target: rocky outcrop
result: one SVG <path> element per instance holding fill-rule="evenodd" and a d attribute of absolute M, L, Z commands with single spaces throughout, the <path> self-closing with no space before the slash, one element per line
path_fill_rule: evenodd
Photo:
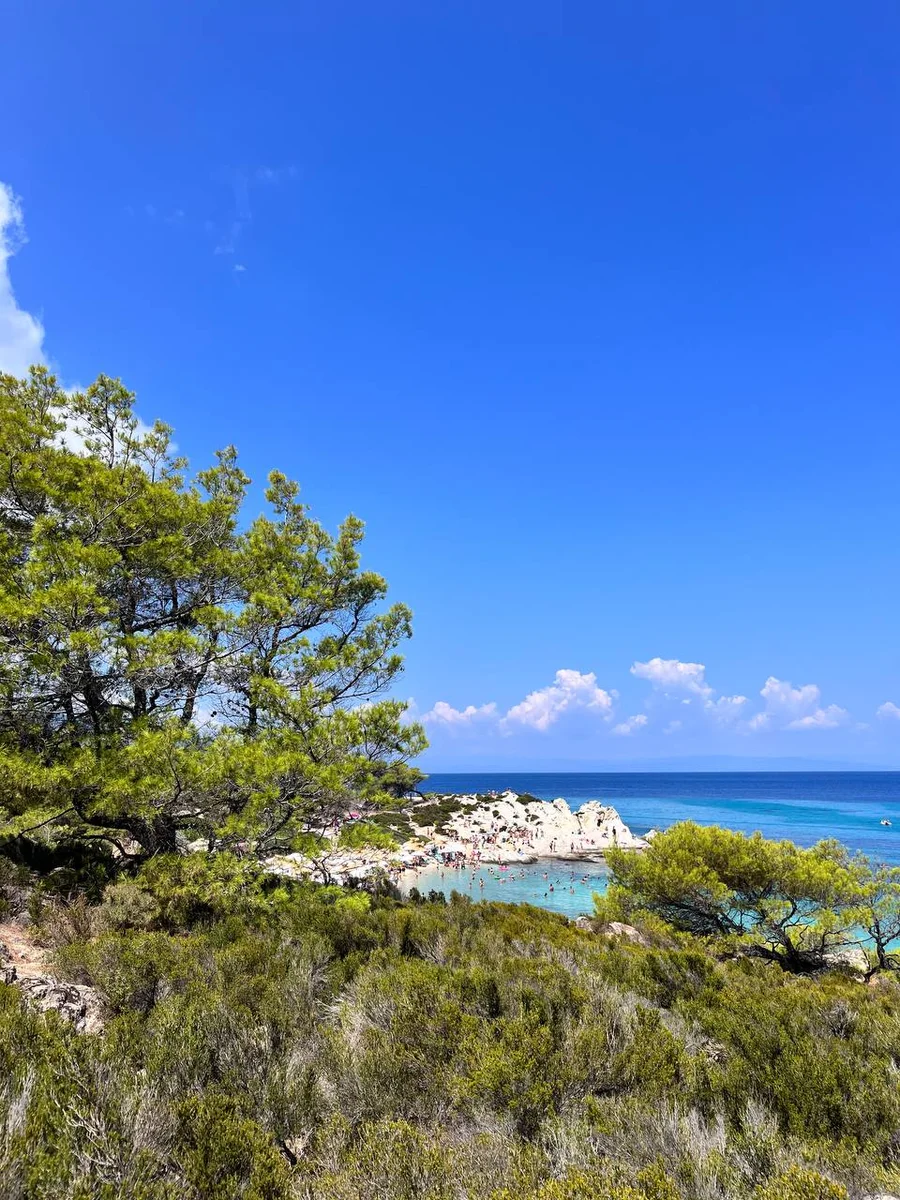
<path fill-rule="evenodd" d="M 311 878 L 317 882 L 352 885 L 365 882 L 368 887 L 379 877 L 389 877 L 402 870 L 424 866 L 459 855 L 471 863 L 500 864 L 522 864 L 545 858 L 569 860 L 601 859 L 609 848 L 646 849 L 647 841 L 632 834 L 615 808 L 592 800 L 574 812 L 562 797 L 551 802 L 521 798 L 512 791 L 488 798 L 467 795 L 438 798 L 456 801 L 457 810 L 437 829 L 416 824 L 416 809 L 408 813 L 409 822 L 416 835 L 397 850 L 387 851 L 368 848 L 353 851 L 325 841 L 321 853 L 311 857 L 297 852 L 270 857 L 263 864 L 270 873 Z"/>
<path fill-rule="evenodd" d="M 643 849 L 647 841 L 632 834 L 615 808 L 592 800 L 573 811 L 563 798 L 548 802 L 537 800 L 522 801 L 514 791 L 501 796 L 461 810 L 446 822 L 445 830 L 447 843 L 458 842 L 465 852 L 487 863 L 530 862 L 542 857 L 565 859 L 599 859 L 609 848 Z"/>
<path fill-rule="evenodd" d="M 842 970 L 860 977 L 864 977 L 868 971 L 870 966 L 868 956 L 861 945 L 848 945 L 841 948 L 826 950 L 822 956 L 825 963 L 825 969 Z"/>
<path fill-rule="evenodd" d="M 625 940 L 646 947 L 650 946 L 650 941 L 644 933 L 638 928 L 628 924 L 616 921 L 610 921 L 596 927 L 596 933 Z"/>
<path fill-rule="evenodd" d="M 55 1011 L 73 1024 L 78 1032 L 96 1032 L 103 1028 L 100 999 L 95 991 L 87 986 L 62 983 L 48 976 L 34 976 L 16 981 L 27 1002 L 32 1006 L 43 1012 Z"/>
<path fill-rule="evenodd" d="M 87 986 L 62 982 L 49 975 L 18 968 L 6 946 L 0 943 L 0 982 L 16 987 L 30 1006 L 42 1012 L 54 1011 L 73 1024 L 77 1032 L 92 1033 L 103 1028 L 101 1000 L 95 990 Z"/>
<path fill-rule="evenodd" d="M 264 860 L 263 865 L 269 872 L 295 878 L 307 878 L 317 883 L 350 886 L 387 875 L 394 869 L 404 866 L 421 865 L 426 861 L 423 853 L 415 854 L 405 851 L 387 851 L 369 848 L 360 850 L 342 850 L 326 851 L 314 858 L 297 852 L 274 856 Z"/>

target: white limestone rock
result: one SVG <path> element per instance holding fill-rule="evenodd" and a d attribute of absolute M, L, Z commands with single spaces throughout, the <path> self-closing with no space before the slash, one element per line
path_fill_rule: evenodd
<path fill-rule="evenodd" d="M 465 846 L 469 852 L 475 851 L 483 862 L 528 862 L 540 857 L 576 858 L 598 858 L 612 846 L 629 849 L 646 848 L 646 841 L 632 834 L 615 809 L 598 801 L 587 802 L 574 812 L 562 797 L 552 801 L 522 801 L 515 792 L 508 792 L 499 797 L 483 802 L 475 807 L 466 807 L 447 822 L 447 835 Z"/>

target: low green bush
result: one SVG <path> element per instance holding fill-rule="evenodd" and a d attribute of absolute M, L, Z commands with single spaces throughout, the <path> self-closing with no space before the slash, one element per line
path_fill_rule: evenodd
<path fill-rule="evenodd" d="M 787 1171 L 773 1178 L 755 1190 L 754 1200 L 848 1200 L 848 1192 L 845 1187 L 828 1179 L 817 1172 L 793 1166 Z"/>
<path fill-rule="evenodd" d="M 379 822 L 367 820 L 354 822 L 343 827 L 339 837 L 339 846 L 351 849 L 374 848 L 389 850 L 398 848 L 398 844 L 392 833 Z"/>

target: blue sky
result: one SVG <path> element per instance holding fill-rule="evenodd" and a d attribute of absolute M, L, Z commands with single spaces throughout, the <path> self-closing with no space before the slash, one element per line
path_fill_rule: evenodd
<path fill-rule="evenodd" d="M 417 614 L 404 688 L 428 723 L 433 768 L 590 765 L 728 754 L 899 764 L 900 700 L 898 485 L 900 12 L 888 5 L 827 3 L 398 4 L 13 2 L 5 8 L 0 138 L 4 250 L 0 289 L 0 368 L 43 357 L 71 384 L 112 372 L 137 390 L 140 415 L 172 422 L 181 448 L 200 466 L 216 446 L 234 441 L 255 480 L 275 465 L 300 479 L 314 512 L 331 525 L 350 509 L 368 521 L 367 558 Z"/>

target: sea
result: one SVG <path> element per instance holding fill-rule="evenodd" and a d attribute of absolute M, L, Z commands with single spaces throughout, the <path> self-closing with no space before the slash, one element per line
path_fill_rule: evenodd
<path fill-rule="evenodd" d="M 836 838 L 853 851 L 863 851 L 876 861 L 900 866 L 900 772 L 789 772 L 657 773 L 499 773 L 431 774 L 421 789 L 446 794 L 512 790 L 550 801 L 561 796 L 573 809 L 592 799 L 614 806 L 634 833 L 641 834 L 687 820 L 749 832 L 759 830 L 768 838 L 789 839 L 807 847 L 824 838 Z M 473 869 L 427 868 L 414 882 L 420 891 L 462 892 L 476 899 L 527 902 L 572 916 L 591 911 L 593 893 L 605 891 L 607 877 L 603 865 L 545 860 L 501 871 L 496 867 Z M 893 823 L 882 827 L 883 818 Z"/>

